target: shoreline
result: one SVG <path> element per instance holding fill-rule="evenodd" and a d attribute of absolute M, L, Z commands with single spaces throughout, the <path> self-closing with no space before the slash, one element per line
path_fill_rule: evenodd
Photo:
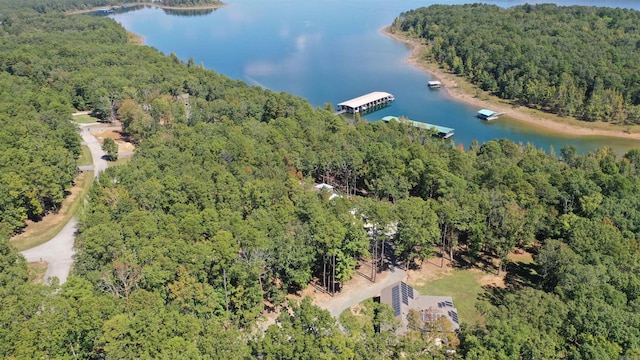
<path fill-rule="evenodd" d="M 130 43 L 137 45 L 144 46 L 145 44 L 145 37 L 137 33 L 131 32 L 132 31 L 127 31 L 127 32 L 129 39 L 128 39 Z"/>
<path fill-rule="evenodd" d="M 488 108 L 494 111 L 506 113 L 505 117 L 556 133 L 577 136 L 596 136 L 640 140 L 640 133 L 634 132 L 629 133 L 621 129 L 607 129 L 588 127 L 593 123 L 574 124 L 553 120 L 553 117 L 559 118 L 558 116 L 522 106 L 499 102 L 504 100 L 489 95 L 491 100 L 481 99 L 459 87 L 458 82 L 467 81 L 456 75 L 447 72 L 435 64 L 429 63 L 420 59 L 420 54 L 425 50 L 425 45 L 414 39 L 408 38 L 390 31 L 390 26 L 380 29 L 380 33 L 400 42 L 407 44 L 411 49 L 410 55 L 406 59 L 409 64 L 442 82 L 443 88 L 447 94 L 457 101 L 481 108 Z"/>
<path fill-rule="evenodd" d="M 100 9 L 115 7 L 126 6 L 150 6 L 159 8 L 163 9 L 174 10 L 209 10 L 216 9 L 228 6 L 228 4 L 224 3 L 220 3 L 208 5 L 189 6 L 185 7 L 171 6 L 163 5 L 159 3 L 153 2 L 137 2 L 133 3 L 124 3 L 115 5 L 96 7 L 89 9 L 79 10 L 75 10 L 64 13 L 68 15 L 84 14 L 94 12 Z"/>

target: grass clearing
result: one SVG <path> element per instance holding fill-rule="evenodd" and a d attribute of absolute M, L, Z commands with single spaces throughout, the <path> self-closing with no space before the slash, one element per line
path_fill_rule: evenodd
<path fill-rule="evenodd" d="M 100 121 L 100 119 L 91 116 L 86 114 L 82 114 L 82 115 L 73 116 L 73 121 L 79 124 L 83 124 L 96 123 Z"/>
<path fill-rule="evenodd" d="M 46 215 L 41 221 L 35 222 L 28 221 L 27 225 L 22 233 L 15 236 L 9 241 L 16 247 L 18 251 L 23 251 L 42 244 L 52 239 L 71 219 L 75 215 L 82 205 L 91 186 L 94 176 L 93 171 L 88 171 L 81 174 L 75 179 L 76 183 L 74 187 L 70 190 L 71 194 L 65 198 L 60 209 L 57 213 L 51 213 Z"/>
<path fill-rule="evenodd" d="M 423 285 L 414 287 L 423 295 L 442 296 L 451 296 L 460 316 L 461 322 L 465 322 L 471 324 L 479 323 L 484 325 L 484 319 L 476 308 L 479 296 L 484 291 L 480 279 L 486 273 L 479 271 L 455 269 L 452 273 L 444 278 L 428 281 Z"/>
<path fill-rule="evenodd" d="M 77 161 L 77 165 L 80 166 L 92 165 L 93 164 L 93 160 L 92 155 L 88 146 L 82 144 L 81 149 L 81 153 Z"/>
<path fill-rule="evenodd" d="M 44 279 L 45 274 L 48 267 L 48 262 L 33 262 L 28 264 L 28 271 L 29 281 L 34 284 L 42 284 Z"/>
<path fill-rule="evenodd" d="M 114 162 L 109 162 L 108 165 L 110 167 L 119 166 L 124 165 L 128 163 L 132 160 L 133 156 L 131 154 L 130 156 L 120 157 Z"/>
<path fill-rule="evenodd" d="M 352 326 L 356 326 L 360 328 L 367 326 L 372 326 L 372 320 L 374 308 L 374 303 L 373 298 L 368 298 L 360 303 L 344 310 L 339 317 L 340 321 L 343 325 L 348 323 Z"/>

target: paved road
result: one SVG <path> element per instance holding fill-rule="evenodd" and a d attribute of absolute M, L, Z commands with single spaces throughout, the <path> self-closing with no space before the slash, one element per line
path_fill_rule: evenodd
<path fill-rule="evenodd" d="M 360 287 L 353 289 L 346 289 L 341 293 L 337 295 L 330 300 L 322 304 L 317 304 L 318 306 L 327 310 L 337 319 L 343 311 L 369 298 L 379 295 L 381 290 L 386 287 L 397 282 L 405 279 L 405 271 L 398 267 L 394 267 L 393 270 L 386 271 L 385 273 L 378 274 L 378 280 L 376 283 L 372 283 L 364 288 Z"/>
<path fill-rule="evenodd" d="M 108 163 L 105 159 L 106 153 L 102 149 L 101 145 L 95 136 L 90 133 L 90 127 L 96 124 L 85 124 L 81 126 L 81 134 L 84 144 L 87 145 L 91 152 L 93 160 L 94 170 L 94 176 L 98 176 L 99 172 L 104 171 L 108 167 Z"/>
<path fill-rule="evenodd" d="M 72 218 L 55 237 L 46 243 L 22 252 L 22 254 L 28 262 L 33 262 L 46 261 L 48 265 L 44 278 L 45 284 L 50 278 L 57 277 L 61 284 L 65 282 L 69 273 L 73 260 L 74 249 L 73 249 L 76 232 L 76 219 Z"/>
<path fill-rule="evenodd" d="M 77 220 L 73 217 L 54 238 L 40 246 L 21 252 L 28 262 L 34 262 L 45 261 L 49 264 L 44 277 L 45 283 L 54 277 L 58 278 L 61 284 L 66 282 L 73 260 Z M 84 144 L 87 145 L 91 152 L 93 160 L 94 176 L 96 176 L 108 166 L 107 162 L 104 158 L 106 155 L 97 139 L 90 133 L 89 128 L 91 124 L 81 125 L 81 134 Z"/>

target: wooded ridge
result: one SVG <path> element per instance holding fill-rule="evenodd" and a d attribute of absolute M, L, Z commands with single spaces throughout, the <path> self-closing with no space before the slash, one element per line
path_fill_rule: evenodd
<path fill-rule="evenodd" d="M 640 124 L 640 31 L 637 26 L 640 21 L 640 12 L 628 9 L 578 6 L 563 7 L 550 4 L 514 6 L 506 9 L 491 5 L 473 4 L 452 6 L 435 5 L 402 13 L 393 23 L 392 28 L 407 35 L 424 39 L 429 45 L 428 57 L 447 69 L 468 79 L 485 90 L 520 104 L 587 121 L 602 121 L 623 124 Z"/>

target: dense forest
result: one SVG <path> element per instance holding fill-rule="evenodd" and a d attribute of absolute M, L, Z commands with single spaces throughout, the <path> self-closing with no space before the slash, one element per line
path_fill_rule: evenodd
<path fill-rule="evenodd" d="M 640 21 L 640 12 L 633 10 L 578 6 L 562 7 L 551 4 L 517 6 L 506 9 L 490 5 L 474 4 L 458 6 L 435 5 L 406 12 L 394 21 L 392 29 L 426 40 L 429 45 L 428 57 L 450 71 L 465 77 L 485 90 L 524 105 L 567 116 L 572 116 L 587 121 L 603 121 L 622 124 L 640 124 L 640 30 L 637 25 Z"/>
<path fill-rule="evenodd" d="M 159 5 L 175 7 L 186 7 L 212 5 L 221 4 L 220 0 L 162 0 L 158 1 L 150 0 L 147 1 L 143 0 L 23 0 L 19 1 L 7 0 L 0 0 L 0 8 L 5 9 L 11 9 L 15 10 L 29 8 L 41 13 L 56 12 L 68 12 L 78 10 L 86 10 L 98 7 L 110 7 L 132 4 L 150 4 L 154 3 Z"/>
<path fill-rule="evenodd" d="M 90 110 L 106 121 L 118 119 L 138 146 L 135 156 L 127 165 L 110 168 L 96 180 L 80 217 L 75 267 L 66 284 L 38 285 L 29 283 L 26 264 L 4 237 L 0 243 L 0 358 L 21 358 L 322 359 L 604 359 L 640 355 L 640 174 L 640 150 L 632 150 L 620 157 L 608 148 L 580 155 L 570 146 L 549 154 L 531 145 L 496 140 L 464 149 L 405 124 L 345 120 L 291 95 L 252 87 L 151 48 L 128 43 L 126 31 L 111 19 L 38 12 L 30 8 L 4 11 L 0 35 L 0 85 L 3 146 L 0 176 L 9 184 L 19 181 L 26 185 L 6 190 L 22 200 L 42 181 L 27 175 L 52 172 L 62 189 L 72 181 L 79 141 L 68 121 L 72 110 Z M 353 276 L 358 259 L 377 259 L 383 248 L 392 249 L 404 266 L 418 266 L 440 246 L 454 258 L 499 259 L 498 271 L 509 271 L 509 288 L 487 289 L 480 307 L 486 324 L 463 324 L 456 355 L 433 346 L 433 334 L 416 332 L 398 338 L 388 307 L 373 305 L 370 322 L 337 324 L 328 312 L 312 305 L 309 299 L 290 303 L 285 298 L 313 281 L 331 293 Z M 516 246 L 532 248 L 536 259 L 528 276 L 511 269 L 507 256 Z M 24 202 L 0 208 L 4 226 L 14 230 L 31 211 Z M 313 183 L 323 181 L 335 185 L 343 196 L 332 200 L 325 191 L 313 191 Z M 264 310 L 283 309 L 275 324 L 265 329 L 259 324 Z M 41 172 L 21 170 L 16 155 L 27 168 L 34 162 Z M 24 215 L 11 218 L 13 208 L 25 206 Z M 393 237 L 385 237 L 392 224 L 398 230 Z M 372 224 L 372 238 L 363 225 Z"/>

